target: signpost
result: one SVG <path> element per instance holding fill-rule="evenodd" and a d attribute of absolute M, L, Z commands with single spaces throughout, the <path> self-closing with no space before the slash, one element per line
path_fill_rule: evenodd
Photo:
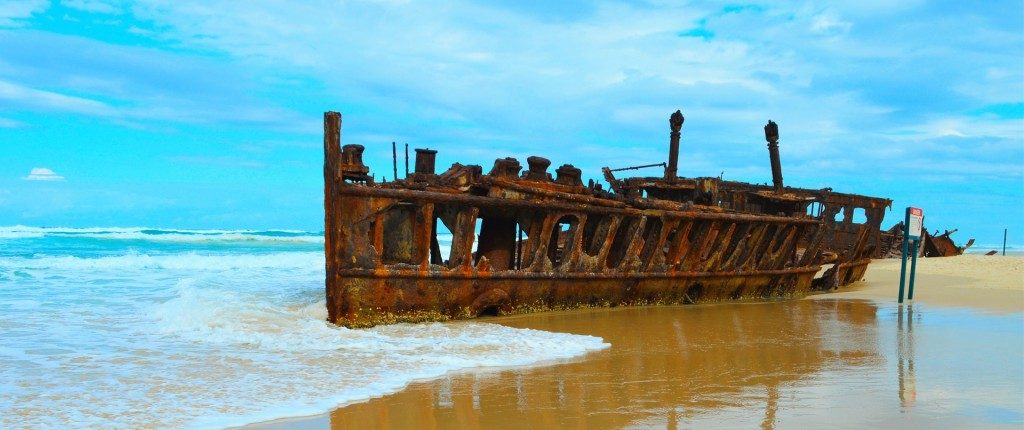
<path fill-rule="evenodd" d="M 919 208 L 907 207 L 905 217 L 902 248 L 902 258 L 898 302 L 903 304 L 904 298 L 904 290 L 906 275 L 906 269 L 908 254 L 911 256 L 911 265 L 909 287 L 907 298 L 913 301 L 914 284 L 918 251 L 921 239 L 923 222 L 923 210 Z M 912 251 L 907 249 L 912 247 Z"/>

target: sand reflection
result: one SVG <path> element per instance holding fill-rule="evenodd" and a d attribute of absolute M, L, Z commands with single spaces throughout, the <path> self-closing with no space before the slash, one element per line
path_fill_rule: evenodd
<path fill-rule="evenodd" d="M 901 406 L 906 409 L 911 407 L 916 400 L 917 394 L 915 372 L 914 368 L 913 305 L 904 306 L 899 305 L 897 318 L 898 324 L 897 343 L 898 375 L 899 397 Z"/>
<path fill-rule="evenodd" d="M 525 423 L 538 428 L 618 428 L 631 426 L 677 428 L 691 419 L 723 409 L 763 410 L 762 428 L 774 428 L 780 399 L 780 387 L 813 376 L 828 365 L 855 366 L 878 364 L 882 359 L 875 333 L 877 307 L 872 302 L 819 300 L 778 303 L 623 309 L 541 314 L 496 320 L 505 325 L 600 336 L 613 345 L 610 349 L 594 353 L 576 362 L 535 369 L 518 369 L 454 375 L 437 382 L 416 384 L 397 394 L 338 409 L 329 416 L 332 429 L 405 428 L 522 428 Z M 909 357 L 910 386 L 912 391 L 913 357 Z"/>

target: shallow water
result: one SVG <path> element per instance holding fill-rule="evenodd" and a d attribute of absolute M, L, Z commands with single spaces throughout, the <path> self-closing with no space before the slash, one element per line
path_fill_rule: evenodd
<path fill-rule="evenodd" d="M 367 330 L 347 330 L 324 323 L 322 235 L 292 231 L 211 231 L 110 228 L 77 229 L 0 227 L 0 428 L 219 428 L 282 417 L 322 413 L 343 402 L 354 404 L 320 417 L 261 426 L 277 428 L 521 428 L 526 423 L 543 428 L 829 427 L 834 428 L 1020 428 L 1024 421 L 1024 315 L 995 315 L 918 305 L 903 307 L 866 301 L 822 299 L 755 304 L 592 310 L 500 318 L 465 323 L 391 326 Z"/>
<path fill-rule="evenodd" d="M 264 425 L 258 428 L 358 429 L 387 428 L 524 428 L 630 428 L 1020 428 L 1024 423 L 1024 315 L 989 315 L 966 310 L 876 303 L 871 301 L 820 299 L 768 303 L 576 311 L 491 319 L 507 326 L 600 336 L 612 346 L 573 362 L 549 367 L 452 374 L 437 381 L 414 384 L 400 393 L 349 406 L 317 418 Z"/>
<path fill-rule="evenodd" d="M 339 404 L 394 392 L 414 380 L 436 377 L 463 368 L 524 365 L 569 358 L 608 346 L 596 337 L 538 331 L 477 322 L 383 327 L 370 330 L 348 330 L 325 323 L 323 235 L 290 231 L 208 231 L 123 228 L 62 229 L 0 226 L 0 429 L 82 428 L 219 428 L 281 417 L 325 412 Z"/>

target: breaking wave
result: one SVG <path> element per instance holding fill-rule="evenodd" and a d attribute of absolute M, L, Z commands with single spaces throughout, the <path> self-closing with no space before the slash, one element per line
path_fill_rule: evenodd
<path fill-rule="evenodd" d="M 0 267 L 16 267 L 24 269 L 54 269 L 61 270 L 120 269 L 133 270 L 148 269 L 201 270 L 208 271 L 238 269 L 290 269 L 295 268 L 322 269 L 324 262 L 323 252 L 297 252 L 293 251 L 264 254 L 204 254 L 195 252 L 161 255 L 152 255 L 134 252 L 114 256 L 92 257 L 64 256 L 0 257 Z"/>
<path fill-rule="evenodd" d="M 517 367 L 573 358 L 608 346 L 601 338 L 514 328 L 479 322 L 387 326 L 355 331 L 326 323 L 323 253 L 296 244 L 267 253 L 240 243 L 209 252 L 131 251 L 119 240 L 103 241 L 99 248 L 77 247 L 72 255 L 61 255 L 67 248 L 51 247 L 64 229 L 16 230 L 42 234 L 31 255 L 0 255 L 0 327 L 5 328 L 0 357 L 0 428 L 219 428 L 279 418 L 323 413 L 338 405 L 396 392 L 414 380 L 440 377 L 449 372 L 471 369 Z M 139 229 L 74 229 L 74 233 L 116 237 L 121 234 L 155 235 Z M 257 234 L 234 231 L 203 234 Z"/>

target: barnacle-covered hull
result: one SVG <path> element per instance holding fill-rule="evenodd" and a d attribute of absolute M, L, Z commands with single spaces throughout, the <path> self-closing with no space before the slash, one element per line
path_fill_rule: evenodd
<path fill-rule="evenodd" d="M 696 303 L 729 300 L 803 296 L 811 291 L 819 266 L 820 221 L 809 217 L 738 213 L 711 206 L 646 198 L 628 198 L 603 191 L 598 185 L 583 186 L 578 169 L 566 164 L 557 169 L 556 179 L 546 172 L 550 161 L 530 156 L 529 169 L 521 175 L 518 160 L 500 158 L 485 176 L 481 167 L 456 164 L 442 174 L 434 174 L 434 151 L 417 150 L 416 171 L 401 181 L 375 183 L 361 160 L 361 146 L 340 144 L 340 114 L 325 113 L 325 218 L 328 319 L 335 324 L 356 327 L 386 323 L 471 318 L 479 316 L 594 306 Z"/>

